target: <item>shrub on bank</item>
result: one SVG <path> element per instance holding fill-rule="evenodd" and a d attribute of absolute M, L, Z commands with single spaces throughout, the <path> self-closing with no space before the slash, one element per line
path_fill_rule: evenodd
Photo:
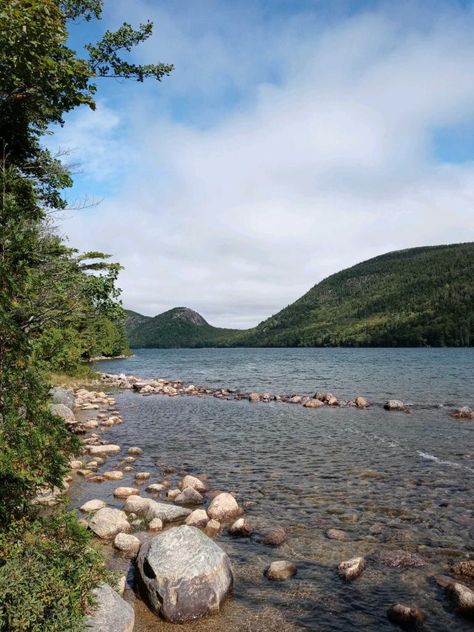
<path fill-rule="evenodd" d="M 79 523 L 75 515 L 66 513 L 46 519 L 38 519 L 33 522 L 25 519 L 12 523 L 7 532 L 0 532 L 0 632 L 78 632 L 84 630 L 84 615 L 91 607 L 91 589 L 103 580 L 113 584 L 112 574 L 106 570 L 105 563 L 100 553 L 92 548 L 89 534 Z"/>

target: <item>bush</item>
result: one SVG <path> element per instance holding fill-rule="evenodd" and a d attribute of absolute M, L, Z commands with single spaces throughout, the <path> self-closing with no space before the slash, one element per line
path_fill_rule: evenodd
<path fill-rule="evenodd" d="M 106 570 L 104 561 L 99 552 L 91 547 L 89 534 L 78 522 L 77 517 L 70 513 L 31 522 L 26 519 L 13 523 L 8 531 L 0 534 L 0 632 L 78 632 L 84 629 L 84 613 L 91 609 L 91 589 L 102 581 L 113 582 L 113 576 Z"/>

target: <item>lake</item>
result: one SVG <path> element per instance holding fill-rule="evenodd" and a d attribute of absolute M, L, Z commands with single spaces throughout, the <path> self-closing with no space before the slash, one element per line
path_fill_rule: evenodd
<path fill-rule="evenodd" d="M 350 407 L 313 409 L 277 402 L 252 404 L 247 401 L 225 401 L 211 397 L 144 397 L 130 391 L 117 392 L 117 405 L 126 423 L 105 430 L 107 442 L 143 447 L 140 469 L 152 472 L 153 482 L 162 480 L 165 469 L 177 469 L 167 477 L 173 486 L 185 472 L 208 475 L 211 488 L 235 492 L 256 530 L 279 524 L 289 528 L 290 539 L 278 550 L 261 545 L 255 538 L 233 538 L 225 532 L 215 539 L 231 556 L 236 577 L 234 594 L 219 615 L 179 627 L 185 631 L 298 630 L 338 631 L 395 629 L 386 616 L 386 609 L 396 601 L 420 607 L 427 614 L 427 631 L 472 630 L 472 624 L 454 614 L 444 594 L 432 577 L 448 573 L 453 563 L 474 553 L 474 423 L 450 418 L 450 406 L 474 405 L 474 349 L 222 349 L 138 350 L 131 359 L 97 363 L 99 371 L 178 379 L 194 384 L 282 394 L 311 394 L 328 389 L 341 399 L 363 395 L 375 404 L 363 411 Z M 114 482 L 96 485 L 82 481 L 72 487 L 74 506 L 97 496 L 116 506 L 122 505 L 113 498 Z M 377 559 L 377 553 L 400 549 L 416 553 L 426 560 L 424 568 L 388 568 Z M 291 559 L 299 568 L 296 578 L 280 583 L 269 582 L 263 575 L 264 568 L 275 559 Z M 362 554 L 369 562 L 361 578 L 344 585 L 336 573 L 337 563 Z M 160 622 L 137 600 L 137 632 L 177 630 L 174 626 Z M 381 404 L 390 397 L 412 404 L 411 414 L 384 411 Z M 348 540 L 343 542 L 327 539 L 326 530 L 333 527 L 345 530 Z M 108 460 L 107 470 L 120 461 L 119 457 Z M 132 474 L 124 476 L 124 486 L 134 481 Z"/>

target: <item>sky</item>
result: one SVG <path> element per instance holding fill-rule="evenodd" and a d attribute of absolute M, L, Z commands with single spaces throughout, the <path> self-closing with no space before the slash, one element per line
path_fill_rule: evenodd
<path fill-rule="evenodd" d="M 126 22 L 154 21 L 154 35 L 131 54 L 136 63 L 173 62 L 175 71 L 160 82 L 98 81 L 97 110 L 79 109 L 70 114 L 48 142 L 53 149 L 67 149 L 76 184 L 66 194 L 71 207 L 58 220 L 60 230 L 75 248 L 110 252 L 125 268 L 119 279 L 124 307 L 152 316 L 176 306 L 190 306 L 216 326 L 244 328 L 252 326 L 294 301 L 326 276 L 374 256 L 396 249 L 474 240 L 474 3 L 449 1 L 228 0 L 105 0 L 103 21 L 96 24 L 80 23 L 71 29 L 71 44 L 81 53 L 83 44 Z"/>

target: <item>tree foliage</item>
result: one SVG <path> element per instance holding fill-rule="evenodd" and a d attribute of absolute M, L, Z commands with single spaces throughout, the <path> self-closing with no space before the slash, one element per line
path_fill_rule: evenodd
<path fill-rule="evenodd" d="M 72 516 L 30 524 L 31 502 L 40 487 L 62 487 L 69 457 L 77 452 L 80 444 L 61 419 L 50 412 L 48 377 L 51 370 L 76 371 L 82 360 L 97 354 L 113 355 L 124 350 L 123 313 L 116 284 L 120 266 L 102 253 L 92 252 L 81 254 L 67 246 L 51 226 L 49 218 L 54 210 L 66 208 L 62 190 L 73 183 L 67 168 L 42 145 L 43 137 L 64 122 L 64 114 L 81 105 L 95 108 L 96 80 L 108 76 L 130 78 L 142 81 L 149 76 L 159 80 L 173 68 L 165 64 L 135 65 L 126 57 L 133 47 L 151 36 L 151 22 L 134 29 L 126 23 L 116 32 L 107 32 L 100 41 L 87 47 L 83 58 L 68 46 L 68 21 L 100 19 L 102 0 L 0 0 L 0 440 L 0 629 L 13 632 L 79 630 L 88 591 L 104 574 L 94 569 L 95 558 L 87 544 L 84 533 Z"/>

